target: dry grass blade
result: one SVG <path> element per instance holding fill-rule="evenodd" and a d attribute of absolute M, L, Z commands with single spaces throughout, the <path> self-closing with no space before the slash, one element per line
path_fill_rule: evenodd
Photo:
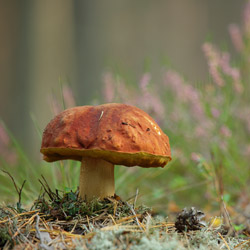
<path fill-rule="evenodd" d="M 137 217 L 138 218 L 142 217 L 141 216 L 140 214 L 135 214 L 137 215 L 133 215 L 126 217 L 125 217 L 116 221 L 117 225 L 118 224 L 125 222 L 132 221 L 130 220 Z"/>
<path fill-rule="evenodd" d="M 0 234 L 4 232 L 5 243 L 9 241 L 12 248 L 17 243 L 23 249 L 41 248 L 46 249 L 73 249 L 77 247 L 77 244 L 86 245 L 86 249 L 91 249 L 90 244 L 95 241 L 104 233 L 106 238 L 113 234 L 111 240 L 114 248 L 121 247 L 119 244 L 128 244 L 127 246 L 136 244 L 144 237 L 148 240 L 152 237 L 159 237 L 154 239 L 159 243 L 168 237 L 173 238 L 177 237 L 180 242 L 190 249 L 194 249 L 190 240 L 198 235 L 193 232 L 176 234 L 175 224 L 162 220 L 155 219 L 151 214 L 149 209 L 142 206 L 137 207 L 133 207 L 136 202 L 136 198 L 130 203 L 124 202 L 117 196 L 102 200 L 97 199 L 90 202 L 85 202 L 78 199 L 77 193 L 72 192 L 64 193 L 54 192 L 49 188 L 47 183 L 43 179 L 44 194 L 40 195 L 34 204 L 31 211 L 20 212 L 14 207 L 9 206 L 4 209 L 0 207 Z M 223 244 L 224 248 L 232 249 L 230 241 L 227 242 L 222 233 L 218 233 L 212 229 L 206 229 L 203 233 L 212 233 Z M 241 247 L 246 246 L 250 239 L 240 243 L 237 247 Z M 135 197 L 139 194 L 137 191 Z"/>
<path fill-rule="evenodd" d="M 17 214 L 10 218 L 6 219 L 0 221 L 0 224 L 5 223 L 9 221 L 9 219 L 13 220 L 14 219 L 22 216 L 26 216 L 37 212 L 40 210 L 32 210 L 34 211 L 30 211 Z"/>
<path fill-rule="evenodd" d="M 250 244 L 250 239 L 249 239 L 247 240 L 246 240 L 236 245 L 234 248 L 235 249 L 239 248 L 240 247 L 244 247 L 242 246 L 248 243 Z M 249 247 L 250 247 L 250 246 L 249 245 Z"/>
<path fill-rule="evenodd" d="M 228 250 L 231 250 L 227 242 L 223 236 L 222 236 L 220 232 L 218 232 L 218 234 L 225 244 Z"/>
<path fill-rule="evenodd" d="M 14 238 L 19 234 L 21 229 L 28 224 L 32 224 L 34 220 L 34 218 L 40 213 L 38 212 L 35 214 L 30 218 L 18 228 L 17 229 L 16 233 L 14 234 L 12 238 Z"/>
<path fill-rule="evenodd" d="M 125 202 L 127 206 L 131 209 L 132 212 L 135 217 L 137 223 L 140 228 L 140 229 L 145 231 L 145 228 L 143 228 L 141 223 L 139 221 L 133 208 L 132 205 L 131 205 L 127 202 Z"/>

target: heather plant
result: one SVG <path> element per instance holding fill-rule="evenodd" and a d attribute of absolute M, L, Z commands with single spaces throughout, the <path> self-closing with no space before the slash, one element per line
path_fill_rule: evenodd
<path fill-rule="evenodd" d="M 236 54 L 232 60 L 229 51 L 223 51 L 211 42 L 205 42 L 201 48 L 207 61 L 210 78 L 203 83 L 192 83 L 171 67 L 163 68 L 160 80 L 155 81 L 153 76 L 148 70 L 134 83 L 125 80 L 125 76 L 109 71 L 103 74 L 103 83 L 102 102 L 119 102 L 131 104 L 140 107 L 153 117 L 170 138 L 173 160 L 165 169 L 147 169 L 116 167 L 116 192 L 126 198 L 133 197 L 135 190 L 139 186 L 139 195 L 143 201 L 161 210 L 165 208 L 170 201 L 176 202 L 179 206 L 192 205 L 206 206 L 208 200 L 211 205 L 221 205 L 221 199 L 228 203 L 236 201 L 239 196 L 248 192 L 250 148 L 249 138 L 250 130 L 250 114 L 248 94 L 250 90 L 249 83 L 250 74 L 249 70 L 250 32 L 250 5 L 248 1 L 244 10 L 242 27 L 231 23 L 229 30 Z M 0 151 L 1 169 L 11 171 L 18 187 L 22 186 L 23 181 L 27 180 L 23 193 L 23 200 L 32 200 L 36 195 L 34 191 L 40 192 L 40 184 L 37 179 L 44 175 L 53 188 L 64 190 L 76 190 L 78 179 L 78 167 L 76 163 L 69 161 L 53 163 L 54 166 L 48 166 L 44 160 L 34 165 L 1 121 L 0 128 Z M 76 105 L 71 88 L 65 84 L 61 84 L 61 98 L 57 98 L 55 92 L 50 96 L 49 100 L 53 116 L 65 109 Z M 6 200 L 12 199 L 13 187 L 5 172 L 0 172 L 1 190 L 2 197 Z M 41 133 L 33 114 L 32 118 L 40 137 Z M 127 189 L 121 188 L 125 181 L 127 185 Z"/>
<path fill-rule="evenodd" d="M 171 169 L 156 171 L 145 176 L 142 170 L 138 170 L 135 179 L 149 178 L 151 183 L 155 181 L 154 188 L 150 185 L 141 182 L 142 190 L 150 199 L 162 204 L 163 200 L 175 200 L 180 204 L 190 202 L 190 198 L 195 203 L 205 205 L 208 198 L 210 204 L 219 205 L 223 201 L 234 203 L 242 192 L 249 192 L 249 174 L 250 146 L 249 142 L 250 132 L 250 119 L 249 80 L 250 74 L 249 70 L 250 32 L 250 2 L 247 2 L 243 18 L 243 27 L 241 28 L 235 24 L 229 25 L 229 32 L 237 54 L 234 61 L 229 52 L 221 50 L 211 42 L 205 42 L 201 48 L 207 61 L 209 76 L 209 80 L 201 84 L 192 83 L 185 79 L 182 75 L 171 68 L 163 68 L 161 81 L 155 82 L 150 72 L 145 72 L 135 85 L 125 81 L 125 77 L 109 71 L 104 74 L 103 79 L 104 83 L 103 96 L 104 102 L 122 102 L 140 107 L 152 116 L 169 136 L 174 160 L 170 165 Z M 175 197 L 171 194 L 180 191 Z"/>
<path fill-rule="evenodd" d="M 163 67 L 160 80 L 154 80 L 154 76 L 148 71 L 143 73 L 135 83 L 126 80 L 126 76 L 110 71 L 104 73 L 102 95 L 99 102 L 120 102 L 137 106 L 151 115 L 170 138 L 173 161 L 164 168 L 151 169 L 116 167 L 116 195 L 104 201 L 95 200 L 87 204 L 77 199 L 77 192 L 79 165 L 74 161 L 61 161 L 48 164 L 42 160 L 35 163 L 30 159 L 5 125 L 0 120 L 0 191 L 1 201 L 11 202 L 18 200 L 15 206 L 0 204 L 0 247 L 10 248 L 17 244 L 22 248 L 35 248 L 109 249 L 113 248 L 128 249 L 249 249 L 249 231 L 250 133 L 250 84 L 250 1 L 247 1 L 243 16 L 243 22 L 241 27 L 235 24 L 229 25 L 229 33 L 236 52 L 233 58 L 229 51 L 222 50 L 210 41 L 206 41 L 201 47 L 208 66 L 209 79 L 202 83 L 193 83 L 171 67 Z M 210 223 L 204 223 L 201 230 L 188 232 L 177 232 L 176 223 L 172 223 L 172 216 L 184 206 L 204 208 L 211 216 L 211 209 L 220 210 L 221 218 L 215 217 Z M 61 98 L 52 93 L 49 99 L 53 116 L 65 109 L 77 105 L 71 89 L 67 84 L 61 84 Z M 32 119 L 41 139 L 42 132 L 37 123 L 34 114 Z M 152 206 L 152 212 L 145 206 L 136 207 L 136 202 Z M 34 204 L 30 211 L 23 207 L 22 203 Z M 156 212 L 164 216 L 155 216 Z M 166 219 L 167 208 L 169 213 Z"/>

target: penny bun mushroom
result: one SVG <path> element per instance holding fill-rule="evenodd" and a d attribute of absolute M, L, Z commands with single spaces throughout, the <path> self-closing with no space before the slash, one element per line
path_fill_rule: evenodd
<path fill-rule="evenodd" d="M 57 115 L 47 126 L 43 134 L 41 152 L 45 161 L 52 162 L 60 160 L 71 159 L 81 161 L 79 192 L 80 198 L 86 200 L 90 200 L 96 197 L 102 199 L 109 196 L 114 196 L 115 191 L 114 176 L 114 165 L 123 165 L 128 167 L 137 166 L 146 168 L 151 167 L 164 167 L 171 159 L 171 154 L 168 136 L 164 133 L 153 119 L 146 113 L 140 109 L 130 105 L 114 103 L 110 103 L 97 106 L 81 106 L 68 109 Z"/>

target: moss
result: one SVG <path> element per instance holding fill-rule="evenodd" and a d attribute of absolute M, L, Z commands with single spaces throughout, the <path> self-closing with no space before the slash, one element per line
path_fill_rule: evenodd
<path fill-rule="evenodd" d="M 8 243 L 9 243 L 9 247 L 12 247 L 14 242 L 13 241 L 11 236 L 8 231 L 8 228 L 4 227 L 0 227 L 0 248 L 2 248 Z"/>

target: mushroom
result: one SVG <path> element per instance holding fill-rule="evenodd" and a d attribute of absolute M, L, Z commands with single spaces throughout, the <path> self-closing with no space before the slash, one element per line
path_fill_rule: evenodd
<path fill-rule="evenodd" d="M 114 165 L 123 165 L 128 167 L 139 166 L 146 168 L 151 167 L 164 167 L 171 159 L 171 154 L 168 136 L 164 133 L 153 119 L 146 113 L 140 109 L 130 105 L 114 103 L 110 103 L 97 106 L 81 106 L 68 109 L 57 115 L 47 126 L 43 134 L 41 152 L 45 161 L 52 162 L 60 160 L 71 159 L 81 161 L 79 192 L 80 198 L 86 200 L 90 200 L 96 197 L 102 199 L 109 196 L 114 196 L 115 192 L 114 173 Z"/>

